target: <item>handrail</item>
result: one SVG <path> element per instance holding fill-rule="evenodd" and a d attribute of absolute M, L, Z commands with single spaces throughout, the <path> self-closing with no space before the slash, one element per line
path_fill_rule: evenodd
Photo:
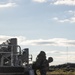
<path fill-rule="evenodd" d="M 9 47 L 7 46 L 15 47 L 13 46 L 19 47 L 19 52 L 21 55 L 21 47 L 18 45 L 6 45 L 0 44 L 0 47 L 3 46 Z M 4 54 L 5 52 L 5 51 L 3 52 Z M 8 52 L 9 51 L 6 52 L 7 54 Z M 0 51 L 0 53 L 1 53 L 1 52 Z"/>

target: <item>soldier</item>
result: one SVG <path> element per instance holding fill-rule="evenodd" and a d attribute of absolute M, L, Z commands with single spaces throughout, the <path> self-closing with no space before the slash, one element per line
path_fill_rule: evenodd
<path fill-rule="evenodd" d="M 34 62 L 32 67 L 34 70 L 35 75 L 37 75 L 36 71 L 39 70 L 41 75 L 46 75 L 46 73 L 49 68 L 49 63 L 53 61 L 53 58 L 51 57 L 49 57 L 47 61 L 46 57 L 46 53 L 43 51 L 41 51 L 38 55 L 36 59 L 36 60 L 35 64 Z"/>
<path fill-rule="evenodd" d="M 36 71 L 39 69 L 40 71 L 42 63 L 45 59 L 46 61 L 46 53 L 43 51 L 42 51 L 37 55 L 36 60 L 33 64 L 32 67 L 34 70 L 35 75 L 37 75 Z"/>

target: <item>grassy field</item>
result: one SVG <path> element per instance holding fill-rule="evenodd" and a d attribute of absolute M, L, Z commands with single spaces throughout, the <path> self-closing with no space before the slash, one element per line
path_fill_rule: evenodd
<path fill-rule="evenodd" d="M 65 72 L 62 70 L 56 70 L 58 71 L 47 72 L 47 75 L 75 75 L 75 70 L 74 72 L 70 71 Z M 39 75 L 40 75 L 39 71 L 38 74 Z"/>
<path fill-rule="evenodd" d="M 75 72 L 67 72 L 66 73 L 60 72 L 62 73 L 56 72 L 48 72 L 47 75 L 75 75 Z"/>

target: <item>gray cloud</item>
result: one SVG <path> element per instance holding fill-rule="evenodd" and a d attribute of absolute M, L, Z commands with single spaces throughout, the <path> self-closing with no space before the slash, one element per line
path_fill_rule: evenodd
<path fill-rule="evenodd" d="M 26 39 L 26 37 L 22 36 L 8 36 L 0 35 L 0 43 L 1 43 L 11 38 L 17 38 L 19 46 L 20 45 L 30 45 L 39 46 L 37 45 L 42 46 L 75 46 L 75 40 L 70 40 L 63 38 L 55 38 L 44 40 L 44 39 L 30 40 Z"/>
<path fill-rule="evenodd" d="M 52 45 L 57 44 L 55 42 L 43 41 L 39 42 L 32 42 L 35 43 L 37 45 Z"/>
<path fill-rule="evenodd" d="M 66 44 L 70 45 L 75 46 L 75 41 L 70 41 L 72 42 L 66 42 Z"/>

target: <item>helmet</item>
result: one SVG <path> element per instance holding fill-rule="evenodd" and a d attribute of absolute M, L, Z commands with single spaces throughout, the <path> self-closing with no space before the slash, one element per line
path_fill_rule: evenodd
<path fill-rule="evenodd" d="M 42 52 L 41 50 L 40 55 L 45 56 L 46 54 L 43 50 Z"/>

